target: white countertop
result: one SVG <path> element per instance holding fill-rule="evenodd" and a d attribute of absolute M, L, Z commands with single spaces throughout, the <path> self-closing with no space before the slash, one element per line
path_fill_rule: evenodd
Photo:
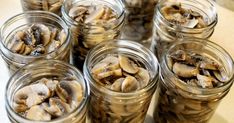
<path fill-rule="evenodd" d="M 231 55 L 234 59 L 234 12 L 231 11 L 223 8 L 219 6 L 217 6 L 218 13 L 219 17 L 218 19 L 218 23 L 215 29 L 215 31 L 213 35 L 210 40 L 211 40 L 217 43 L 226 49 Z M 234 88 L 233 86 L 228 94 L 222 101 L 218 107 L 210 122 L 211 123 L 234 123 Z M 4 96 L 5 86 L 9 78 L 5 64 L 2 59 L 1 57 L 0 59 L 0 83 L 1 81 L 0 88 L 0 122 L 3 123 L 8 123 L 9 121 L 6 114 L 4 100 Z M 1 25 L 9 18 L 21 12 L 22 11 L 21 9 L 20 0 L 5 0 L 1 0 L 0 9 L 0 25 Z"/>

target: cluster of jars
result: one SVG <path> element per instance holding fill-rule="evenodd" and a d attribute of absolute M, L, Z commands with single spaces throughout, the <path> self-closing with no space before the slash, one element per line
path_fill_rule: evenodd
<path fill-rule="evenodd" d="M 9 70 L 10 78 L 7 84 L 5 97 L 7 114 L 11 122 L 18 123 L 46 122 L 57 123 L 63 122 L 80 123 L 144 123 L 151 101 L 153 103 L 153 118 L 156 123 L 201 123 L 208 122 L 221 100 L 229 91 L 234 80 L 234 67 L 233 60 L 227 52 L 220 46 L 208 40 L 213 33 L 218 20 L 217 13 L 212 1 L 208 0 L 179 0 L 175 1 L 170 0 L 78 0 L 20 0 L 24 12 L 9 19 L 1 26 L 0 39 L 1 55 Z"/>

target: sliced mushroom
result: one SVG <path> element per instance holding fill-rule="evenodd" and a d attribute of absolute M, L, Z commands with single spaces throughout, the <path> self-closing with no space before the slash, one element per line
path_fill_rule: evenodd
<path fill-rule="evenodd" d="M 221 68 L 217 71 L 213 71 L 213 73 L 215 77 L 216 78 L 221 82 L 227 82 L 228 78 L 227 74 L 224 68 Z"/>
<path fill-rule="evenodd" d="M 139 70 L 136 74 L 135 76 L 139 83 L 141 87 L 142 88 L 148 85 L 148 84 L 150 80 L 149 72 L 145 69 L 143 68 L 139 68 Z"/>
<path fill-rule="evenodd" d="M 46 51 L 45 47 L 41 45 L 37 45 L 37 47 L 35 47 L 34 51 L 33 49 L 30 55 L 34 56 L 38 56 L 44 54 Z"/>
<path fill-rule="evenodd" d="M 112 76 L 113 77 L 118 77 L 122 76 L 122 69 L 118 69 L 116 70 L 104 72 L 97 74 L 97 77 L 99 80 L 102 79 Z"/>
<path fill-rule="evenodd" d="M 212 88 L 213 87 L 212 80 L 213 82 L 213 78 L 211 77 L 206 76 L 198 74 L 197 73 L 198 85 L 199 85 L 203 88 Z"/>
<path fill-rule="evenodd" d="M 82 100 L 83 98 L 83 90 L 81 85 L 75 80 L 63 80 L 57 85 L 56 89 L 56 93 L 62 101 L 66 102 L 71 105 L 72 110 L 73 108 L 78 106 Z"/>
<path fill-rule="evenodd" d="M 43 46 L 45 46 L 49 43 L 51 39 L 50 40 L 51 34 L 51 33 L 50 29 L 46 26 L 42 24 L 34 24 L 31 28 L 35 38 L 37 42 L 37 44 L 43 44 Z"/>
<path fill-rule="evenodd" d="M 31 119 L 29 120 L 42 121 L 50 121 L 51 119 L 51 115 L 44 110 L 40 105 L 35 105 L 33 106 L 28 110 L 26 114 L 26 118 Z"/>
<path fill-rule="evenodd" d="M 60 44 L 61 46 L 66 40 L 67 36 L 65 30 L 61 30 L 59 34 L 59 38 Z"/>
<path fill-rule="evenodd" d="M 92 68 L 92 73 L 97 74 L 102 73 L 100 72 L 112 71 L 120 68 L 119 63 L 119 61 L 117 57 L 113 56 L 108 56 L 105 58 L 97 64 Z"/>
<path fill-rule="evenodd" d="M 137 73 L 139 69 L 137 65 L 131 60 L 129 58 L 122 55 L 119 55 L 119 62 L 122 69 L 127 72 L 133 74 Z"/>
<path fill-rule="evenodd" d="M 130 92 L 134 91 L 138 89 L 138 82 L 135 77 L 129 76 L 127 76 L 122 83 L 122 84 L 121 88 L 122 92 Z"/>
<path fill-rule="evenodd" d="M 96 6 L 95 12 L 94 10 L 91 14 L 90 12 L 90 15 L 87 16 L 85 22 L 85 23 L 89 23 L 93 21 L 94 20 L 96 20 L 102 17 L 105 11 L 103 10 L 105 10 L 104 7 L 105 6 L 100 5 Z"/>
<path fill-rule="evenodd" d="M 57 84 L 60 82 L 58 80 L 54 80 L 45 78 L 43 78 L 37 81 L 40 83 L 42 83 L 46 85 L 49 89 L 51 93 L 51 96 L 53 96 L 55 92 L 55 90 L 57 86 Z"/>
<path fill-rule="evenodd" d="M 110 89 L 114 91 L 121 92 L 121 86 L 123 82 L 125 79 L 126 78 L 120 78 L 116 80 L 115 80 L 113 84 L 112 84 Z"/>
<path fill-rule="evenodd" d="M 44 109 L 45 110 L 51 115 L 57 117 L 61 116 L 67 113 L 71 112 L 71 110 L 70 105 L 57 98 L 50 98 L 49 100 L 49 104 L 47 103 L 42 103 L 42 105 Z"/>
<path fill-rule="evenodd" d="M 15 110 L 16 109 L 20 107 L 17 106 L 23 107 L 25 107 L 21 105 L 25 105 L 29 108 L 33 106 L 41 103 L 50 96 L 50 91 L 46 85 L 41 83 L 36 83 L 38 84 L 34 84 L 26 86 L 20 89 L 15 93 L 14 98 L 14 102 L 19 105 L 17 105 L 13 106 Z"/>
<path fill-rule="evenodd" d="M 213 60 L 209 60 L 206 58 L 207 59 L 202 61 L 198 64 L 200 64 L 199 67 L 203 69 L 216 70 L 220 69 L 219 68 L 219 64 L 218 64 L 214 61 Z"/>
<path fill-rule="evenodd" d="M 183 64 L 176 62 L 173 66 L 173 72 L 177 75 L 181 77 L 188 78 L 195 76 L 199 73 L 199 70 L 195 67 L 184 64 Z"/>

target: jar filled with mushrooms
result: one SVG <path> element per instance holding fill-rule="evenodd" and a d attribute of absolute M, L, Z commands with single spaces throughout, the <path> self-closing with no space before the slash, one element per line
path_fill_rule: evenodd
<path fill-rule="evenodd" d="M 162 69 L 159 84 L 159 97 L 156 101 L 157 106 L 154 111 L 154 119 L 156 123 L 207 123 L 214 113 L 218 105 L 221 101 L 228 93 L 233 83 L 234 79 L 234 67 L 233 60 L 229 54 L 220 46 L 212 42 L 207 40 L 197 39 L 186 39 L 181 42 L 177 42 L 172 45 L 163 57 L 161 65 Z"/>
<path fill-rule="evenodd" d="M 121 38 L 123 39 L 132 40 L 136 41 L 146 46 L 150 45 L 152 34 L 153 21 L 154 11 L 155 5 L 157 4 L 158 0 L 122 0 L 125 5 L 126 11 L 125 25 L 121 34 Z"/>
<path fill-rule="evenodd" d="M 21 0 L 21 4 L 23 11 L 27 11 L 38 10 L 51 12 L 56 14 L 60 16 L 61 16 L 61 8 L 64 0 Z"/>
<path fill-rule="evenodd" d="M 188 37 L 193 37 L 205 39 L 208 39 L 213 33 L 218 20 L 217 15 L 216 8 L 215 10 L 214 2 L 211 0 L 175 0 L 161 0 L 157 5 L 155 9 L 154 23 L 153 34 L 153 40 L 151 46 L 151 50 L 154 51 L 160 61 L 162 59 L 163 53 L 165 53 L 169 46 L 170 45 L 177 40 L 182 39 Z"/>
<path fill-rule="evenodd" d="M 77 67 L 82 70 L 84 61 L 87 54 L 89 50 L 101 42 L 118 38 L 123 24 L 125 15 L 124 14 L 124 8 L 122 3 L 121 0 L 65 0 L 62 9 L 62 13 L 63 17 L 66 21 L 69 26 L 72 33 L 72 51 L 72 63 Z"/>
<path fill-rule="evenodd" d="M 91 94 L 90 99 L 90 104 L 88 114 L 89 118 L 89 122 L 94 123 L 143 123 L 153 94 L 157 86 L 159 70 L 159 66 L 156 58 L 153 53 L 146 48 L 136 42 L 123 40 L 116 40 L 114 41 L 101 43 L 91 50 L 87 55 L 84 67 L 84 73 L 85 79 L 90 85 Z"/>
<path fill-rule="evenodd" d="M 86 123 L 86 115 L 88 103 L 89 91 L 89 85 L 85 82 L 81 72 L 74 67 L 64 62 L 57 60 L 39 60 L 29 64 L 25 66 L 20 69 L 10 78 L 6 87 L 6 98 L 5 96 L 7 114 L 9 118 L 12 123 L 33 123 L 37 122 L 44 123 Z"/>
<path fill-rule="evenodd" d="M 2 54 L 2 57 L 9 69 L 10 74 L 12 74 L 18 69 L 27 64 L 36 60 L 43 59 L 56 59 L 65 61 L 70 63 L 70 50 L 71 44 L 70 37 L 70 33 L 66 24 L 60 17 L 54 14 L 48 12 L 42 11 L 29 11 L 17 15 L 6 21 L 1 28 L 1 32 L 0 35 L 1 39 L 0 44 Z"/>

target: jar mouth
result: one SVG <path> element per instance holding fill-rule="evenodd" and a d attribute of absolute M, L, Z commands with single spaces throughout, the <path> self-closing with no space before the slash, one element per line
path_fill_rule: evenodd
<path fill-rule="evenodd" d="M 135 42 L 127 40 L 116 40 L 112 41 L 106 41 L 99 44 L 97 46 L 90 50 L 90 52 L 88 53 L 85 61 L 83 71 L 84 69 L 84 75 L 87 80 L 88 78 L 90 82 L 90 86 L 91 86 L 100 91 L 109 95 L 113 95 L 116 98 L 123 99 L 127 98 L 128 99 L 132 97 L 130 96 L 143 94 L 151 89 L 156 85 L 157 85 L 158 76 L 160 71 L 160 68 L 157 59 L 154 55 L 153 53 L 143 46 Z M 135 49 L 139 53 L 145 51 L 143 52 L 147 53 L 148 57 L 152 57 L 149 59 L 155 62 L 155 64 L 152 64 L 152 68 L 151 68 L 153 75 L 150 76 L 152 77 L 150 80 L 148 85 L 144 87 L 139 90 L 131 92 L 126 93 L 122 92 L 113 91 L 105 87 L 96 81 L 95 80 L 92 75 L 91 70 L 92 60 L 93 56 L 98 57 L 102 57 L 102 55 L 98 56 L 96 54 L 104 51 L 108 51 L 112 49 L 118 48 L 120 47 L 124 48 L 128 48 L 131 50 Z M 136 54 L 132 54 L 137 57 L 143 57 Z M 110 46 L 114 44 L 116 45 L 112 47 Z M 110 47 L 109 49 L 107 48 Z"/>
<path fill-rule="evenodd" d="M 183 33 L 195 33 L 193 34 L 199 33 L 207 29 L 207 30 L 212 29 L 216 26 L 218 19 L 218 17 L 216 9 L 214 6 L 214 2 L 210 0 L 206 0 L 206 2 L 208 2 L 210 10 L 211 8 L 212 14 L 214 17 L 211 18 L 206 15 L 211 21 L 212 22 L 209 22 L 207 26 L 200 28 L 191 28 L 183 26 L 177 25 L 173 23 L 168 21 L 163 15 L 161 9 L 163 6 L 163 1 L 167 1 L 165 0 L 163 0 L 157 4 L 155 11 L 155 13 L 157 13 L 160 19 L 160 24 L 162 24 L 169 29 L 173 31 L 175 31 Z M 199 1 L 198 0 L 192 1 L 194 0 L 189 0 L 195 4 L 199 4 L 200 7 L 208 8 Z M 204 14 L 205 12 L 205 11 L 200 9 L 193 5 L 187 4 L 185 5 L 187 5 L 195 8 L 201 10 Z M 156 21 L 156 17 L 155 15 L 154 24 L 156 24 L 155 19 Z M 178 3 L 177 2 L 174 2 L 174 3 Z M 181 3 L 182 2 L 178 2 L 179 3 Z M 182 4 L 183 6 L 183 3 Z"/>
<path fill-rule="evenodd" d="M 163 70 L 162 71 L 160 77 L 161 79 L 166 78 L 163 74 L 168 74 L 165 76 L 171 76 L 167 79 L 169 79 L 171 84 L 174 84 L 171 86 L 176 86 L 188 92 L 195 94 L 210 94 L 217 93 L 221 91 L 228 89 L 233 83 L 234 79 L 234 62 L 232 58 L 228 52 L 223 48 L 217 44 L 208 40 L 206 40 L 198 38 L 192 38 L 194 39 L 188 38 L 186 38 L 182 40 L 184 41 L 174 43 L 163 56 L 162 65 Z M 223 57 L 226 57 L 226 59 L 219 59 L 222 60 L 230 60 L 223 63 L 227 62 L 228 66 L 229 67 L 225 66 L 225 69 L 230 69 L 228 73 L 229 73 L 228 80 L 221 86 L 213 88 L 203 88 L 190 85 L 185 83 L 176 76 L 170 69 L 167 63 L 167 54 L 168 54 L 177 46 L 182 45 L 184 44 L 188 44 L 192 45 L 195 44 L 199 44 L 203 47 L 206 46 L 212 49 L 213 50 L 215 50 L 216 54 L 219 53 L 219 54 L 221 53 Z M 202 48 L 199 49 L 202 50 Z M 192 48 L 191 51 L 193 50 Z M 163 83 L 165 83 L 164 81 Z"/>
<path fill-rule="evenodd" d="M 96 0 L 98 1 L 93 0 L 86 0 L 76 1 L 72 3 L 69 3 L 72 1 L 66 0 L 65 1 L 61 8 L 62 12 L 63 18 L 68 21 L 69 24 L 74 24 L 78 26 L 78 25 L 82 27 L 86 27 L 88 25 L 89 27 L 96 26 L 98 25 L 84 24 L 86 23 L 80 23 L 72 19 L 68 14 L 67 8 L 68 6 L 72 6 L 74 4 L 79 5 L 78 3 L 81 3 L 80 6 L 81 4 L 82 6 L 82 2 L 89 1 L 90 3 L 97 2 L 97 1 L 100 2 L 107 3 L 105 4 L 109 6 L 107 7 L 113 8 L 109 5 L 112 5 L 112 3 L 106 1 Z M 124 3 L 123 5 L 122 0 L 120 0 L 118 1 L 121 6 L 120 10 L 121 10 L 120 14 L 118 14 L 117 20 L 121 20 L 116 24 L 112 23 L 109 25 L 114 25 L 112 24 L 116 25 L 112 28 L 114 29 L 118 28 L 120 24 L 121 26 L 124 22 L 125 14 L 124 7 Z M 102 25 L 100 26 L 104 26 L 106 25 Z"/>
<path fill-rule="evenodd" d="M 66 25 L 65 21 L 62 19 L 57 15 L 53 13 L 45 11 L 36 10 L 34 11 L 27 11 L 23 13 L 18 14 L 10 18 L 4 23 L 0 29 L 0 37 L 2 37 L 0 45 L 2 45 L 2 50 L 1 48 L 2 55 L 10 54 L 22 59 L 24 58 L 29 59 L 40 59 L 46 57 L 52 56 L 61 49 L 65 48 L 70 42 L 70 33 L 68 27 Z M 57 20 L 59 25 L 61 26 L 61 28 L 65 30 L 66 34 L 67 35 L 64 43 L 58 48 L 48 53 L 42 55 L 36 56 L 26 55 L 22 55 L 14 52 L 7 48 L 7 47 L 3 41 L 4 40 L 8 40 L 8 36 L 9 38 L 10 34 L 4 37 L 3 35 L 6 28 L 10 25 L 18 20 L 22 19 L 26 17 L 26 18 L 30 17 L 31 14 L 33 19 L 33 17 L 41 16 L 43 18 L 48 18 L 52 17 L 52 18 Z M 43 15 L 48 15 L 48 17 L 43 17 Z M 41 22 L 37 22 L 35 23 L 39 23 Z M 21 27 L 19 26 L 20 27 L 15 27 L 17 28 Z M 32 23 L 34 22 L 29 22 Z M 8 53 L 3 53 L 6 52 Z"/>
<path fill-rule="evenodd" d="M 9 79 L 7 84 L 6 87 L 5 92 L 6 108 L 8 115 L 12 115 L 13 114 L 16 118 L 13 119 L 18 119 L 23 120 L 20 122 L 29 123 L 29 122 L 40 123 L 54 122 L 58 123 L 62 122 L 68 118 L 74 117 L 77 115 L 77 111 L 79 113 L 84 109 L 88 102 L 89 101 L 90 89 L 89 85 L 86 83 L 81 72 L 73 66 L 64 62 L 57 60 L 39 60 L 32 63 L 28 64 L 24 66 L 14 73 L 10 79 Z M 11 86 L 16 83 L 19 82 L 20 79 L 23 78 L 31 77 L 31 73 L 30 75 L 27 71 L 25 73 L 25 70 L 29 70 L 34 67 L 36 63 L 36 67 L 42 67 L 46 69 L 47 67 L 49 67 L 44 65 L 48 63 L 55 65 L 52 67 L 56 67 L 56 64 L 59 65 L 66 67 L 70 69 L 76 74 L 78 75 L 78 78 L 80 82 L 84 84 L 83 89 L 84 87 L 84 98 L 80 103 L 80 104 L 77 108 L 72 110 L 71 112 L 60 117 L 49 121 L 36 121 L 28 119 L 27 119 L 24 117 L 15 112 L 11 104 L 11 96 L 15 94 L 9 94 L 8 94 L 10 90 L 9 90 Z M 20 75 L 23 74 L 22 77 L 18 78 L 13 78 L 17 75 Z M 21 87 L 17 87 L 19 88 L 13 91 L 15 93 L 15 91 L 19 89 Z M 9 113 L 9 112 L 13 112 L 14 113 Z M 17 82 L 15 82 L 16 80 Z"/>

